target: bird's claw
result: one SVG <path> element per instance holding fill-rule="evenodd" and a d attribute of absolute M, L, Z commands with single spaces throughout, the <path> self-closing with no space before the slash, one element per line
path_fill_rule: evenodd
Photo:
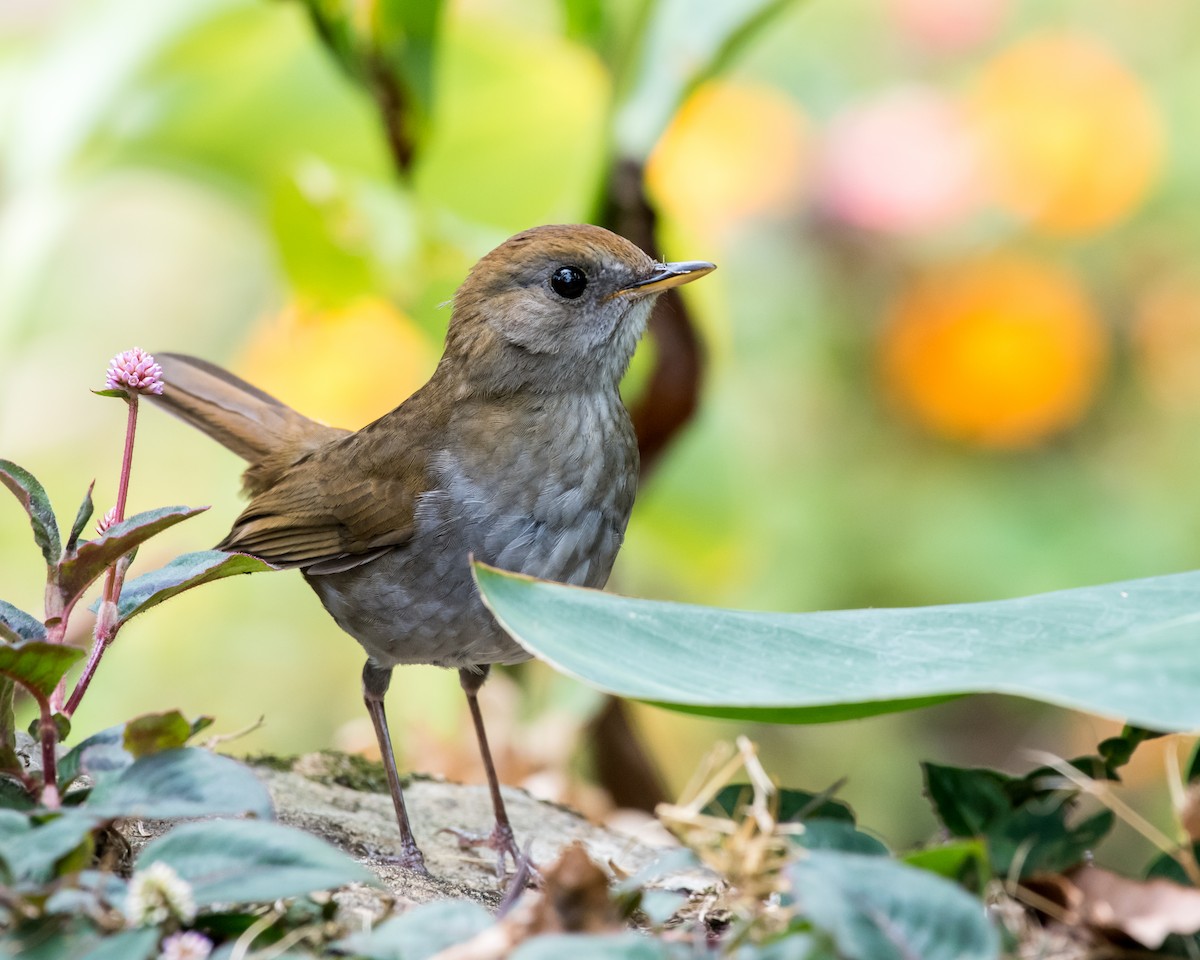
<path fill-rule="evenodd" d="M 527 859 L 516 843 L 511 827 L 498 823 L 489 835 L 476 834 L 453 828 L 443 828 L 439 833 L 447 833 L 455 837 L 461 850 L 473 850 L 479 847 L 486 847 L 497 852 L 496 875 L 502 880 L 506 874 L 506 859 L 511 858 L 514 871 L 518 871 L 523 859 Z M 530 863 L 530 868 L 536 877 L 536 872 Z"/>

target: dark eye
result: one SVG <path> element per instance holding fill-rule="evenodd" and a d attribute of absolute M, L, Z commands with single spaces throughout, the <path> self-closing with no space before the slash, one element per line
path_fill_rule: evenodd
<path fill-rule="evenodd" d="M 554 292 L 565 299 L 577 299 L 583 294 L 588 282 L 586 275 L 576 267 L 565 266 L 557 269 L 551 277 L 550 284 Z"/>

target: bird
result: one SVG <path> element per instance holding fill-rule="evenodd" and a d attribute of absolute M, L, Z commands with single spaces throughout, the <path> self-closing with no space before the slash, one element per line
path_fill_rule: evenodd
<path fill-rule="evenodd" d="M 392 410 L 356 432 L 322 424 L 209 361 L 173 352 L 155 353 L 163 369 L 164 392 L 149 399 L 248 461 L 242 482 L 248 502 L 216 549 L 251 555 L 279 568 L 297 568 L 339 627 L 359 642 L 366 654 L 361 690 L 380 748 L 400 835 L 399 852 L 389 860 L 412 871 L 428 872 L 406 810 L 384 706 L 394 667 L 430 663 L 458 671 L 480 749 L 496 822 L 489 835 L 458 834 L 462 843 L 495 849 L 501 875 L 508 856 L 517 864 L 520 854 L 503 801 L 477 697 L 492 665 L 521 663 L 531 657 L 487 611 L 472 579 L 471 559 L 526 575 L 587 587 L 604 587 L 623 540 L 637 486 L 639 448 L 618 388 L 659 294 L 715 270 L 708 261 L 659 262 L 631 242 L 597 225 L 537 226 L 514 235 L 478 260 L 454 295 L 443 354 L 428 382 Z"/>

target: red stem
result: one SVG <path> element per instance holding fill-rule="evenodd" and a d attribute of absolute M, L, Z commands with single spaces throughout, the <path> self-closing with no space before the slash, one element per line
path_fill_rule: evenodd
<path fill-rule="evenodd" d="M 113 640 L 119 628 L 116 606 L 127 567 L 118 560 L 108 570 L 102 599 L 95 626 L 93 643 L 82 674 L 63 710 L 67 716 L 73 716 L 89 686 L 92 678 L 104 653 Z M 127 429 L 117 496 L 114 513 L 114 524 L 124 520 L 130 479 L 138 408 L 138 395 L 131 392 L 127 399 L 128 407 Z M 61 681 L 54 697 L 61 703 L 61 695 L 66 689 Z"/>
<path fill-rule="evenodd" d="M 55 809 L 61 804 L 57 787 L 56 753 L 57 739 L 57 730 L 49 701 L 41 697 L 37 697 L 41 713 L 40 726 L 40 735 L 42 756 L 43 789 L 41 798 L 43 805 Z"/>

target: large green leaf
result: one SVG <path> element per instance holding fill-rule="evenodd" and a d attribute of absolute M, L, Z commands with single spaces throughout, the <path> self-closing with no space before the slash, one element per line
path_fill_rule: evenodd
<path fill-rule="evenodd" d="M 207 509 L 181 506 L 169 506 L 138 513 L 111 527 L 95 540 L 82 543 L 75 553 L 65 558 L 59 566 L 59 583 L 65 605 L 69 607 L 106 568 L 156 534 Z"/>
<path fill-rule="evenodd" d="M 838 956 L 850 960 L 988 960 L 999 955 L 998 937 L 986 918 L 983 904 L 949 881 L 882 856 L 814 849 L 788 870 L 801 914 L 816 928 L 830 935 L 838 947 Z"/>
<path fill-rule="evenodd" d="M 250 813 L 262 818 L 273 818 L 273 809 L 267 790 L 248 768 L 232 759 L 197 748 L 177 748 L 141 757 L 118 774 L 97 784 L 87 802 L 88 811 L 99 816 L 162 819 Z"/>
<path fill-rule="evenodd" d="M 486 909 L 476 903 L 463 900 L 446 900 L 420 905 L 384 922 L 371 930 L 351 935 L 335 945 L 337 949 L 370 960 L 426 960 L 448 948 L 465 942 L 495 922 Z"/>
<path fill-rule="evenodd" d="M 0 459 L 0 483 L 9 488 L 16 497 L 29 516 L 35 540 L 49 567 L 58 562 L 61 552 L 60 535 L 50 502 L 42 484 L 30 473 L 11 461 Z"/>
<path fill-rule="evenodd" d="M 162 567 L 127 582 L 123 587 L 118 605 L 120 620 L 125 621 L 180 593 L 200 585 L 234 575 L 274 570 L 271 565 L 250 556 L 214 550 L 207 550 L 181 555 Z"/>
<path fill-rule="evenodd" d="M 18 644 L 0 644 L 0 675 L 6 676 L 42 698 L 49 697 L 60 679 L 74 663 L 84 655 L 84 651 L 78 648 L 41 641 L 28 641 Z"/>
<path fill-rule="evenodd" d="M 507 630 L 530 651 L 564 671 L 609 692 L 701 713 L 782 722 L 817 722 L 876 714 L 965 693 L 1006 693 L 1122 718 L 1153 729 L 1184 731 L 1200 727 L 1200 571 L 985 603 L 902 609 L 875 609 L 799 614 L 754 613 L 624 598 L 530 579 L 477 565 L 476 574 L 485 600 Z"/>
<path fill-rule="evenodd" d="M 336 888 L 351 883 L 378 884 L 372 872 L 331 845 L 301 830 L 270 822 L 239 820 L 216 820 L 182 825 L 146 846 L 136 862 L 140 870 L 156 862 L 165 862 L 191 885 L 196 904 L 202 907 L 217 903 L 265 902 Z"/>

